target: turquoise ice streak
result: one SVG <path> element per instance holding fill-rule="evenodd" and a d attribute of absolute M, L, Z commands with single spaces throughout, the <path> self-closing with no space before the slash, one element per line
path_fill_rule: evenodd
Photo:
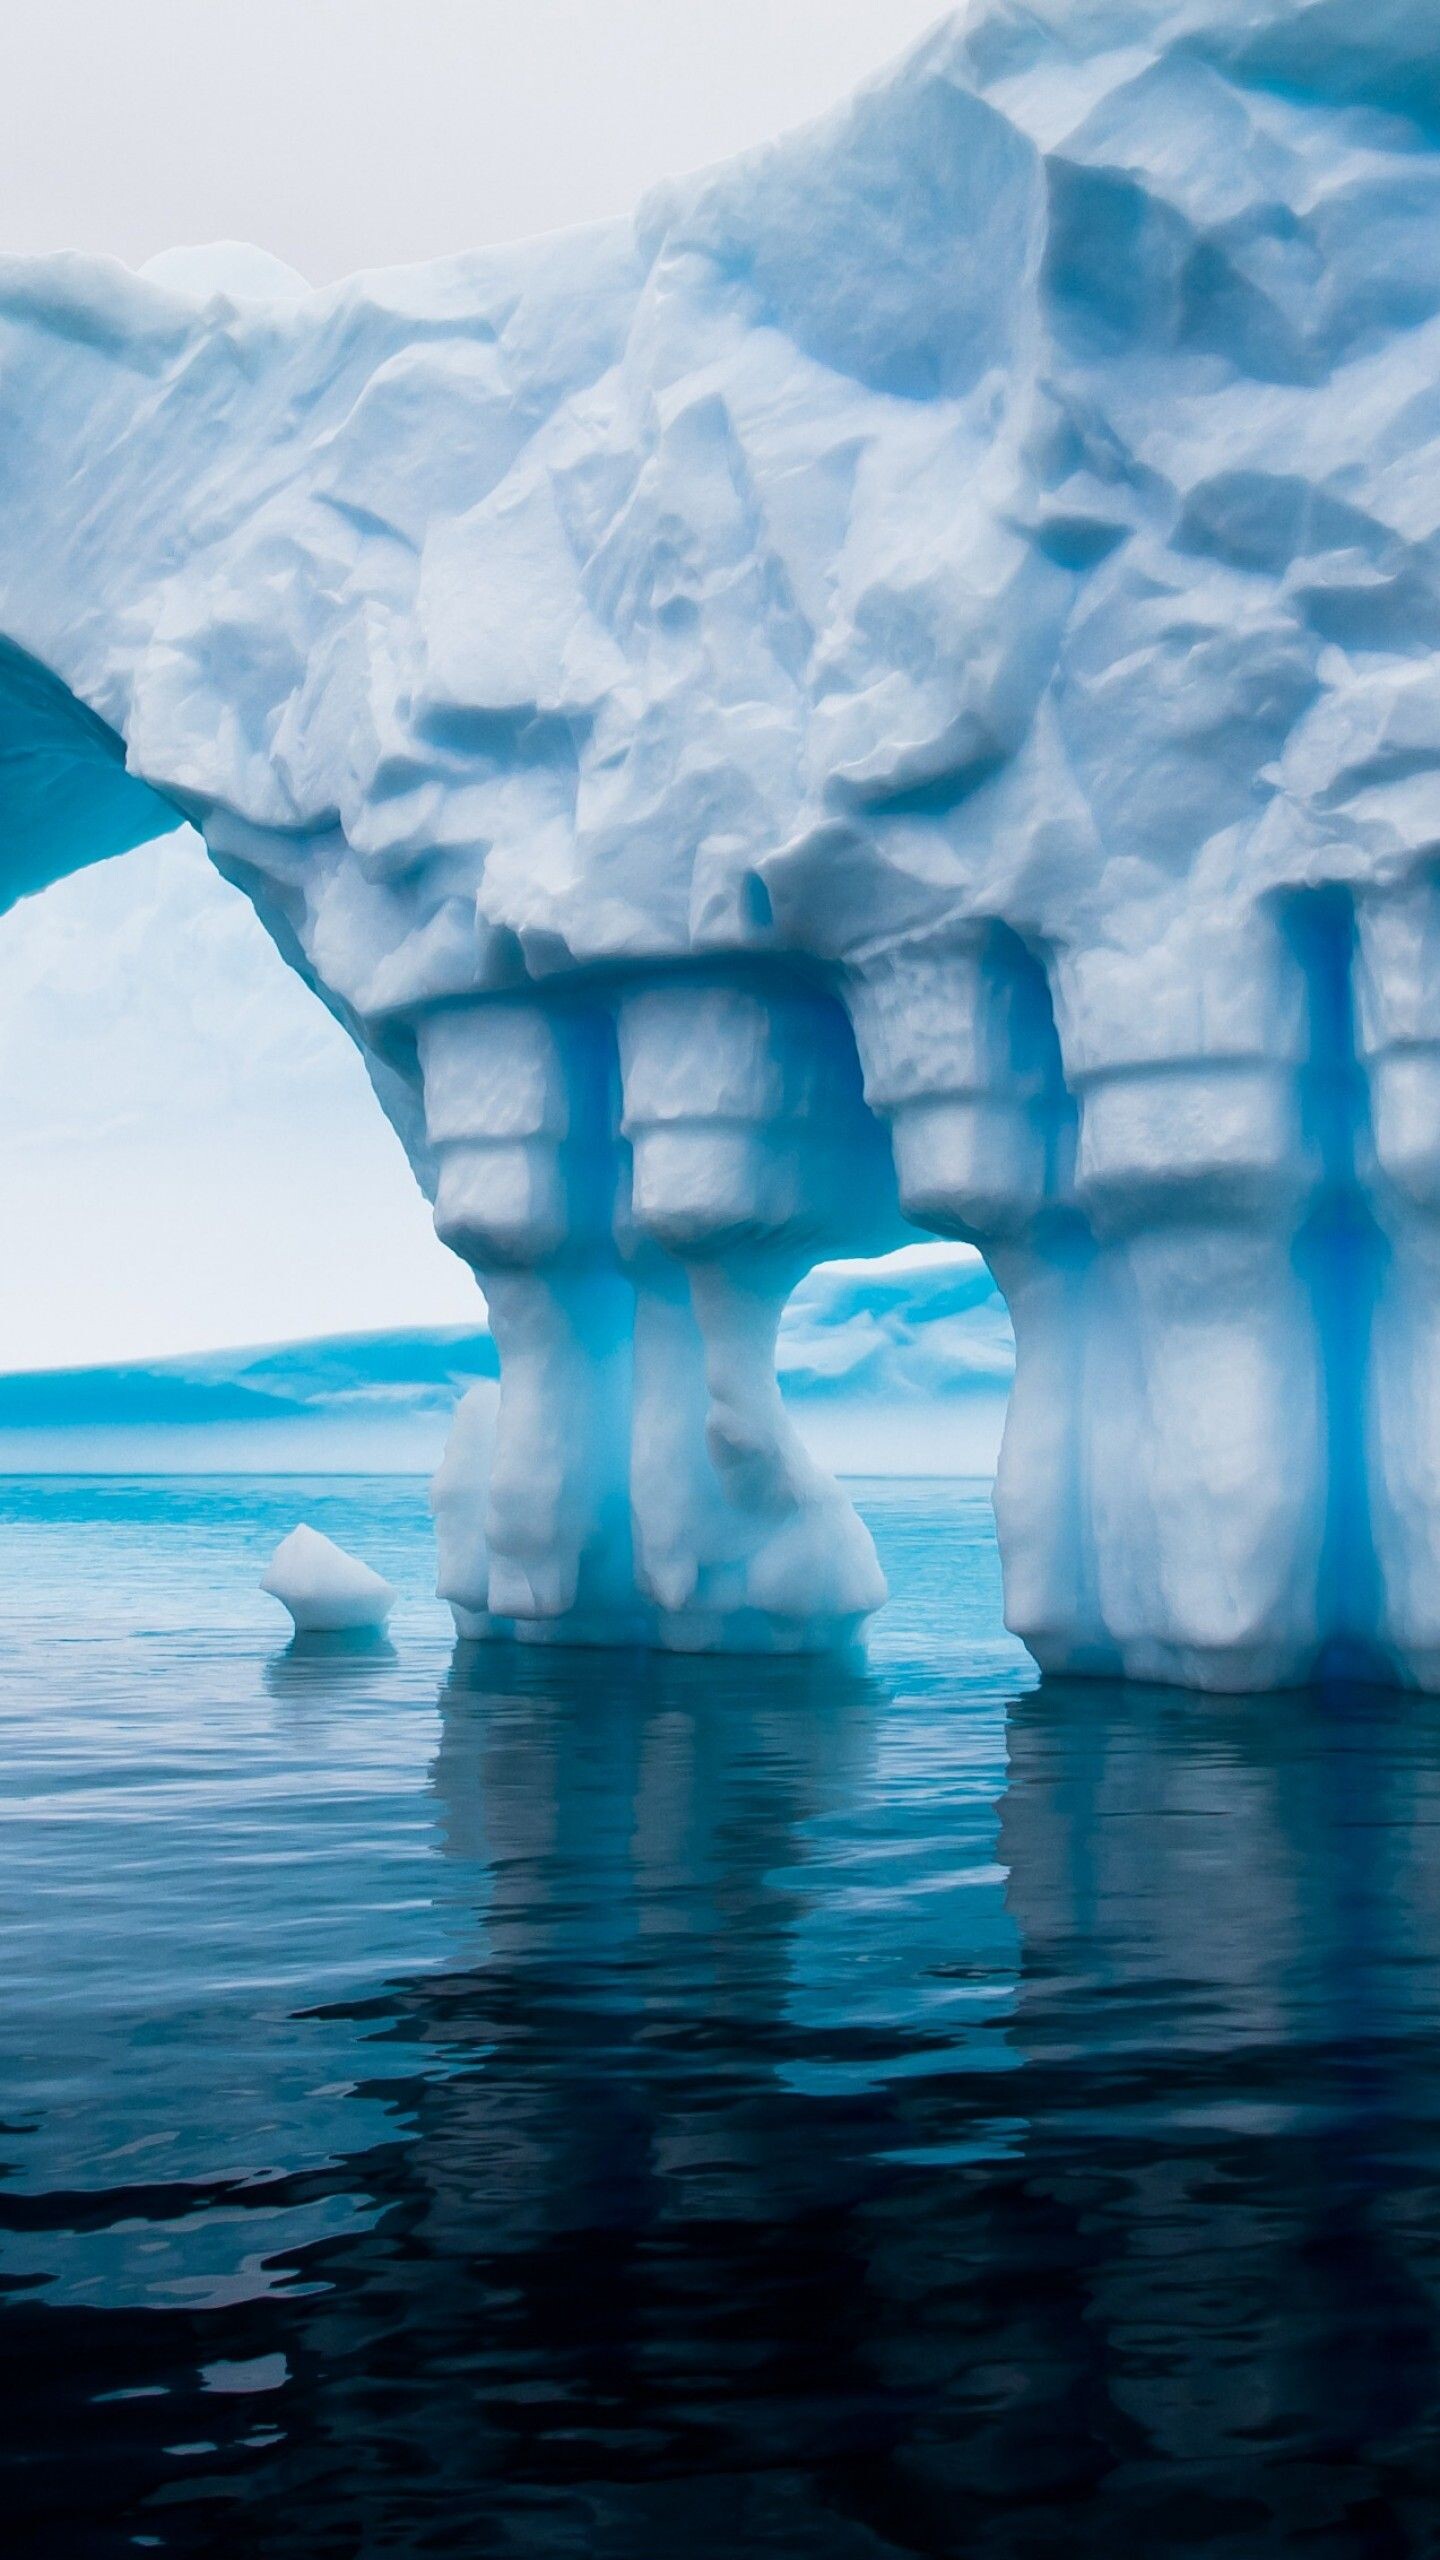
<path fill-rule="evenodd" d="M 11 1482 L 0 1488 L 0 2417 L 7 2552 L 601 2555 L 601 2560 L 898 2560 L 912 2554 L 1370 2552 L 1377 2519 L 1432 2512 L 1440 2307 L 1440 1731 L 1433 1706 L 1353 1694 L 1234 1702 L 1042 1685 L 1001 1628 L 988 1505 L 978 1488 L 922 1484 L 859 1489 L 896 1592 L 869 1668 L 453 1648 L 434 1601 L 423 1487 L 409 1479 Z M 269 1546 L 304 1516 L 399 1585 L 393 1651 L 293 1650 L 253 1582 Z"/>

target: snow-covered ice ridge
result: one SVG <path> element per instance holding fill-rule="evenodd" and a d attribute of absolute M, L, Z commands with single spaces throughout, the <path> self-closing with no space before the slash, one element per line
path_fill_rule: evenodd
<path fill-rule="evenodd" d="M 15 894 L 186 817 L 358 1043 L 449 1241 L 484 1281 L 504 1374 L 487 1518 L 478 1513 L 479 1433 L 462 1434 L 441 1496 L 470 1628 L 694 1645 L 812 1644 L 848 1635 L 882 1597 L 869 1539 L 786 1426 L 773 1383 L 776 1313 L 807 1266 L 928 1231 L 978 1242 L 1011 1304 L 1020 1361 L 997 1498 L 1011 1621 L 1044 1665 L 1259 1689 L 1341 1658 L 1440 1687 L 1440 64 L 1427 0 L 980 0 L 827 123 L 650 197 L 635 220 L 311 292 L 267 261 L 162 260 L 149 278 L 71 256 L 0 264 L 0 633 L 6 637 L 4 855 Z"/>

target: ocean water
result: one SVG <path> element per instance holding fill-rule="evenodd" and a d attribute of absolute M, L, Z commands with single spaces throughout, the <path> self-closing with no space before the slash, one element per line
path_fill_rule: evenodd
<path fill-rule="evenodd" d="M 423 1488 L 412 1480 L 44 1481 L 0 1483 L 0 2551 L 76 2560 L 142 2551 L 375 2560 L 780 2560 L 1426 2554 L 1440 2544 L 1440 1708 L 1371 1694 L 1208 1703 L 1161 1692 L 1040 1684 L 1005 1631 L 983 1492 L 933 1483 L 860 1488 L 895 1590 L 867 1670 L 455 1649 L 434 1600 Z M 391 1649 L 295 1651 L 254 1582 L 268 1548 L 302 1516 L 359 1550 L 401 1587 Z"/>

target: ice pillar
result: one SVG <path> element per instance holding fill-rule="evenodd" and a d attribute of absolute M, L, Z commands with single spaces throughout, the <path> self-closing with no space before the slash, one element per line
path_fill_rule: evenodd
<path fill-rule="evenodd" d="M 636 1294 L 632 1505 L 638 1582 L 659 1611 L 664 1640 L 678 1646 L 752 1641 L 765 1647 L 843 1641 L 885 1596 L 873 1548 L 852 1507 L 807 1454 L 784 1411 L 775 1377 L 775 1337 L 784 1302 L 800 1276 L 845 1235 L 863 1235 L 884 1188 L 842 1018 L 827 997 L 718 978 L 639 990 L 622 1001 L 618 1021 L 625 1133 L 634 1162 L 629 1253 Z"/>
<path fill-rule="evenodd" d="M 482 1613 L 455 1594 L 465 1632 L 485 1633 L 487 1620 L 505 1622 L 533 1639 L 611 1635 L 630 1598 L 627 1488 L 628 1293 L 610 1233 L 617 1162 L 609 1128 L 605 1047 L 587 1015 L 520 999 L 445 1007 L 422 1020 L 418 1033 L 428 1139 L 439 1160 L 436 1230 L 475 1270 L 484 1284 L 501 1364 L 501 1391 L 487 1501 L 488 1605 Z"/>
<path fill-rule="evenodd" d="M 811 1650 L 844 1646 L 885 1596 L 872 1543 L 849 1502 L 808 1455 L 784 1412 L 774 1371 L 776 1327 L 790 1288 L 827 1251 L 888 1239 L 894 1199 L 882 1137 L 865 1109 L 845 1015 L 824 992 L 737 972 L 689 972 L 573 1002 L 511 997 L 452 1003 L 421 1015 L 415 1032 L 428 1142 L 437 1160 L 436 1229 L 476 1270 L 488 1299 L 503 1372 L 484 1518 L 467 1510 L 465 1472 L 487 1436 L 469 1415 L 439 1484 L 446 1589 L 463 1633 L 585 1643 L 645 1640 L 672 1649 Z"/>

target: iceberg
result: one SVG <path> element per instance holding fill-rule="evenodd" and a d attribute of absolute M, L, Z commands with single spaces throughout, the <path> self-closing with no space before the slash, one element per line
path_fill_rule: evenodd
<path fill-rule="evenodd" d="M 302 1523 L 281 1542 L 272 1556 L 260 1587 L 287 1609 L 297 1634 L 326 1634 L 377 1631 L 384 1627 L 398 1595 L 387 1581 L 320 1532 Z"/>
<path fill-rule="evenodd" d="M 775 1384 L 779 1311 L 817 1262 L 882 1255 L 923 1232 L 977 1246 L 1010 1307 L 1018 1361 L 996 1496 L 1010 1622 L 1044 1666 L 1252 1692 L 1343 1667 L 1440 1688 L 1440 100 L 1430 0 L 976 0 L 826 122 L 651 195 L 634 219 L 304 293 L 232 248 L 137 275 L 86 257 L 0 260 L 0 795 L 7 899 L 190 819 L 290 961 L 354 1039 L 448 1242 L 483 1283 L 502 1374 L 494 1434 L 465 1433 L 440 1497 L 461 1623 L 529 1638 L 749 1647 L 847 1643 L 883 1594 L 868 1537 L 788 1423 Z"/>

